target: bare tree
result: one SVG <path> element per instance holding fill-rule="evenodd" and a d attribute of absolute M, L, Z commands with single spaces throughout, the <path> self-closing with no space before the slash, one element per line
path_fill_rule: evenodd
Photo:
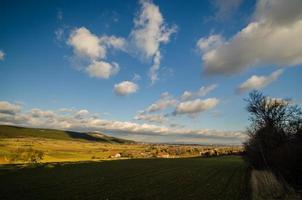
<path fill-rule="evenodd" d="M 302 153 L 302 111 L 300 107 L 296 105 L 289 99 L 270 98 L 257 91 L 254 91 L 249 94 L 249 98 L 244 100 L 247 102 L 247 110 L 250 114 L 251 126 L 248 128 L 249 138 L 245 145 L 246 157 L 252 166 L 258 168 L 269 168 L 277 173 L 295 180 L 290 181 L 295 181 L 299 176 L 302 181 L 301 173 Z"/>

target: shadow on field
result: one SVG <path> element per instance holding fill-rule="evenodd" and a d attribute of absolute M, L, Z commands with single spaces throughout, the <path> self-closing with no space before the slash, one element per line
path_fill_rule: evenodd
<path fill-rule="evenodd" d="M 69 131 L 65 131 L 71 138 L 76 139 L 81 139 L 90 141 L 103 142 L 109 142 L 106 139 L 94 137 L 85 133 L 75 132 Z"/>
<path fill-rule="evenodd" d="M 46 164 L 31 168 L 20 168 L 17 170 L 5 170 L 0 173 L 0 199 L 99 199 L 148 199 L 152 200 L 157 199 L 163 199 L 167 200 L 171 199 L 201 199 L 210 200 L 214 199 L 235 200 L 240 200 L 249 199 L 249 191 L 250 173 L 248 168 L 244 161 L 238 156 L 225 156 L 227 157 L 207 158 L 161 159 L 149 159 L 119 160 L 99 162 L 91 162 L 72 164 L 63 163 L 57 164 Z"/>

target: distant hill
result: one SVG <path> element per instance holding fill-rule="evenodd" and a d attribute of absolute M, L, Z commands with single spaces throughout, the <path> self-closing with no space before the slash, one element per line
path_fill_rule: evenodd
<path fill-rule="evenodd" d="M 78 140 L 96 142 L 108 143 L 125 144 L 131 144 L 136 143 L 136 142 L 129 140 L 114 137 L 108 136 L 104 134 L 101 133 L 91 132 L 86 133 L 82 132 L 67 131 L 51 129 L 29 128 L 13 126 L 4 125 L 0 125 L 0 139 L 3 138 L 19 138 L 30 137 L 45 138 L 49 139 L 68 140 Z"/>

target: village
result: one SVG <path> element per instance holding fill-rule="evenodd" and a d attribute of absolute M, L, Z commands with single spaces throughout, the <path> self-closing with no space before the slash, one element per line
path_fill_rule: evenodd
<path fill-rule="evenodd" d="M 166 145 L 146 145 L 146 148 L 143 150 L 124 150 L 120 152 L 113 152 L 108 158 L 112 159 L 116 159 L 139 158 L 174 158 L 195 157 L 212 157 L 216 156 L 235 155 L 239 155 L 243 153 L 243 148 L 240 146 L 216 146 L 186 145 Z"/>

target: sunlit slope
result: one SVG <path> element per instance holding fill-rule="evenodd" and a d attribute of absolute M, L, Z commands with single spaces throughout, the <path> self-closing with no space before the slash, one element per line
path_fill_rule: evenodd
<path fill-rule="evenodd" d="M 135 143 L 134 141 L 122 139 L 120 138 L 112 137 L 99 133 L 87 133 L 68 131 L 59 130 L 47 129 L 29 128 L 19 127 L 14 126 L 0 125 L 0 139 L 7 138 L 25 138 L 29 137 L 34 138 L 43 138 L 47 139 L 66 140 L 79 140 L 99 142 L 108 143 L 113 143 L 126 144 Z"/>

